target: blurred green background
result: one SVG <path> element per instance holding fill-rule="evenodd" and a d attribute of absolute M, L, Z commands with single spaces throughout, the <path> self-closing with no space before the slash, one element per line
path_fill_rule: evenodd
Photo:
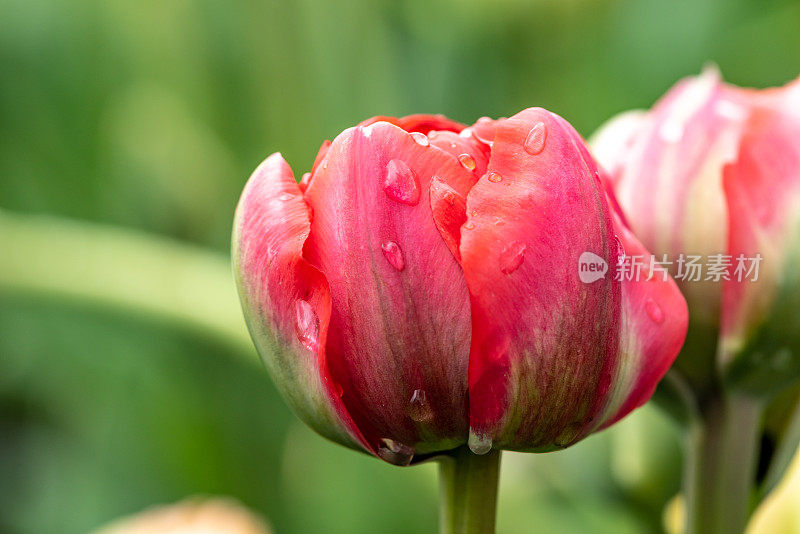
<path fill-rule="evenodd" d="M 310 167 L 320 142 L 368 116 L 437 111 L 467 123 L 483 115 L 508 116 L 527 106 L 544 106 L 562 115 L 586 136 L 615 112 L 649 105 L 680 77 L 697 73 L 707 61 L 716 62 L 729 82 L 755 86 L 779 85 L 800 74 L 800 4 L 787 0 L 497 0 L 223 1 L 209 0 L 0 0 L 0 533 L 82 533 L 119 516 L 194 494 L 228 494 L 267 517 L 278 533 L 432 532 L 437 522 L 435 467 L 400 469 L 329 444 L 298 423 L 279 398 L 246 338 L 227 264 L 231 220 L 238 194 L 251 170 L 271 152 L 281 151 L 299 175 Z M 564 452 L 541 456 L 505 455 L 498 532 L 621 533 L 660 532 L 660 508 L 677 490 L 680 453 L 673 427 L 650 405 L 619 426 Z"/>

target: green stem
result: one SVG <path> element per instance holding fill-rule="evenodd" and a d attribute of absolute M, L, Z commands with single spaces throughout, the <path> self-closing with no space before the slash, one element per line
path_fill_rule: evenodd
<path fill-rule="evenodd" d="M 758 441 L 763 406 L 753 398 L 735 393 L 720 393 L 702 404 L 700 416 L 692 423 L 688 437 L 688 451 L 684 477 L 684 494 L 686 501 L 686 534 L 740 534 L 744 531 L 752 509 L 752 500 L 759 445 Z"/>
<path fill-rule="evenodd" d="M 66 301 L 152 317 L 184 326 L 224 342 L 238 354 L 254 355 L 254 351 L 242 318 L 228 257 L 177 241 L 125 229 L 44 216 L 13 214 L 0 209 L 0 295 L 16 295 Z"/>
<path fill-rule="evenodd" d="M 450 456 L 442 459 L 440 463 L 440 493 L 441 497 L 440 534 L 493 534 L 495 530 L 495 522 L 500 460 L 501 452 L 495 449 L 484 455 L 476 455 L 465 446 L 455 450 Z"/>

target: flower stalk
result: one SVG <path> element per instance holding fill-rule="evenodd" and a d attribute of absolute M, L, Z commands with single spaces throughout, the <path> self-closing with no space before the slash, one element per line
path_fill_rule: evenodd
<path fill-rule="evenodd" d="M 475 455 L 467 447 L 463 446 L 440 460 L 440 494 L 441 498 L 440 527 L 440 534 L 493 534 L 495 530 L 495 523 L 500 461 L 501 454 L 500 450 L 492 450 L 484 455 Z"/>
<path fill-rule="evenodd" d="M 756 398 L 728 391 L 715 396 L 704 404 L 698 417 L 691 423 L 687 437 L 687 455 L 684 477 L 684 494 L 686 501 L 686 534 L 740 534 L 744 531 L 753 507 L 753 492 L 759 448 L 759 439 L 763 406 Z"/>

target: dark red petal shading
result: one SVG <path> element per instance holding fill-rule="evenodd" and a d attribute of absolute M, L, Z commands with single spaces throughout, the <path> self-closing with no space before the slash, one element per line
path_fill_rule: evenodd
<path fill-rule="evenodd" d="M 343 401 L 373 447 L 383 447 L 382 458 L 400 464 L 412 449 L 419 454 L 461 445 L 467 437 L 467 373 L 470 331 L 469 300 L 461 269 L 438 231 L 431 212 L 430 188 L 435 175 L 451 183 L 466 183 L 473 178 L 452 157 L 435 147 L 419 145 L 408 133 L 386 122 L 348 129 L 335 139 L 305 196 L 315 213 L 305 251 L 306 257 L 326 275 L 331 289 L 332 309 L 327 345 L 328 360 L 333 377 L 343 386 Z"/>

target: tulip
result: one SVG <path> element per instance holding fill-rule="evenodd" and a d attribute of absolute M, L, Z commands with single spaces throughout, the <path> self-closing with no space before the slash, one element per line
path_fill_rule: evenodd
<path fill-rule="evenodd" d="M 404 466 L 438 455 L 453 455 L 466 464 L 499 449 L 541 452 L 562 449 L 613 423 L 647 400 L 681 348 L 687 323 L 686 303 L 671 279 L 621 280 L 614 276 L 623 253 L 644 253 L 643 247 L 626 226 L 582 139 L 564 119 L 538 107 L 495 122 L 485 117 L 469 128 L 441 116 L 377 117 L 345 131 L 323 145 L 310 172 L 298 183 L 281 154 L 273 154 L 256 169 L 245 187 L 236 212 L 233 241 L 234 268 L 247 323 L 255 343 L 279 389 L 300 418 L 325 437 Z M 591 273 L 596 279 L 582 282 L 579 262 L 585 253 L 608 269 Z"/>
<path fill-rule="evenodd" d="M 716 69 L 708 68 L 701 76 L 681 81 L 648 112 L 628 112 L 609 122 L 593 139 L 593 153 L 608 172 L 613 187 L 633 231 L 656 256 L 668 256 L 691 310 L 691 333 L 700 332 L 713 343 L 719 337 L 719 350 L 685 351 L 676 364 L 691 382 L 709 381 L 716 368 L 763 394 L 777 390 L 776 385 L 800 378 L 800 317 L 794 312 L 800 304 L 800 160 L 800 79 L 784 88 L 761 91 L 737 88 L 723 83 Z M 686 280 L 677 274 L 680 257 L 699 256 L 709 262 L 720 256 L 725 265 L 724 275 L 718 279 L 703 272 L 700 280 Z"/>
<path fill-rule="evenodd" d="M 744 89 L 723 83 L 717 70 L 709 67 L 702 75 L 679 82 L 648 112 L 626 112 L 602 127 L 592 141 L 592 151 L 605 170 L 632 230 L 658 258 L 668 264 L 687 300 L 691 316 L 687 342 L 675 365 L 675 381 L 683 383 L 690 402 L 691 446 L 694 473 L 686 483 L 691 532 L 742 532 L 753 485 L 763 408 L 786 386 L 800 382 L 800 272 L 797 268 L 800 257 L 800 79 L 783 88 L 763 90 Z M 699 258 L 700 271 L 688 276 L 686 259 Z"/>

